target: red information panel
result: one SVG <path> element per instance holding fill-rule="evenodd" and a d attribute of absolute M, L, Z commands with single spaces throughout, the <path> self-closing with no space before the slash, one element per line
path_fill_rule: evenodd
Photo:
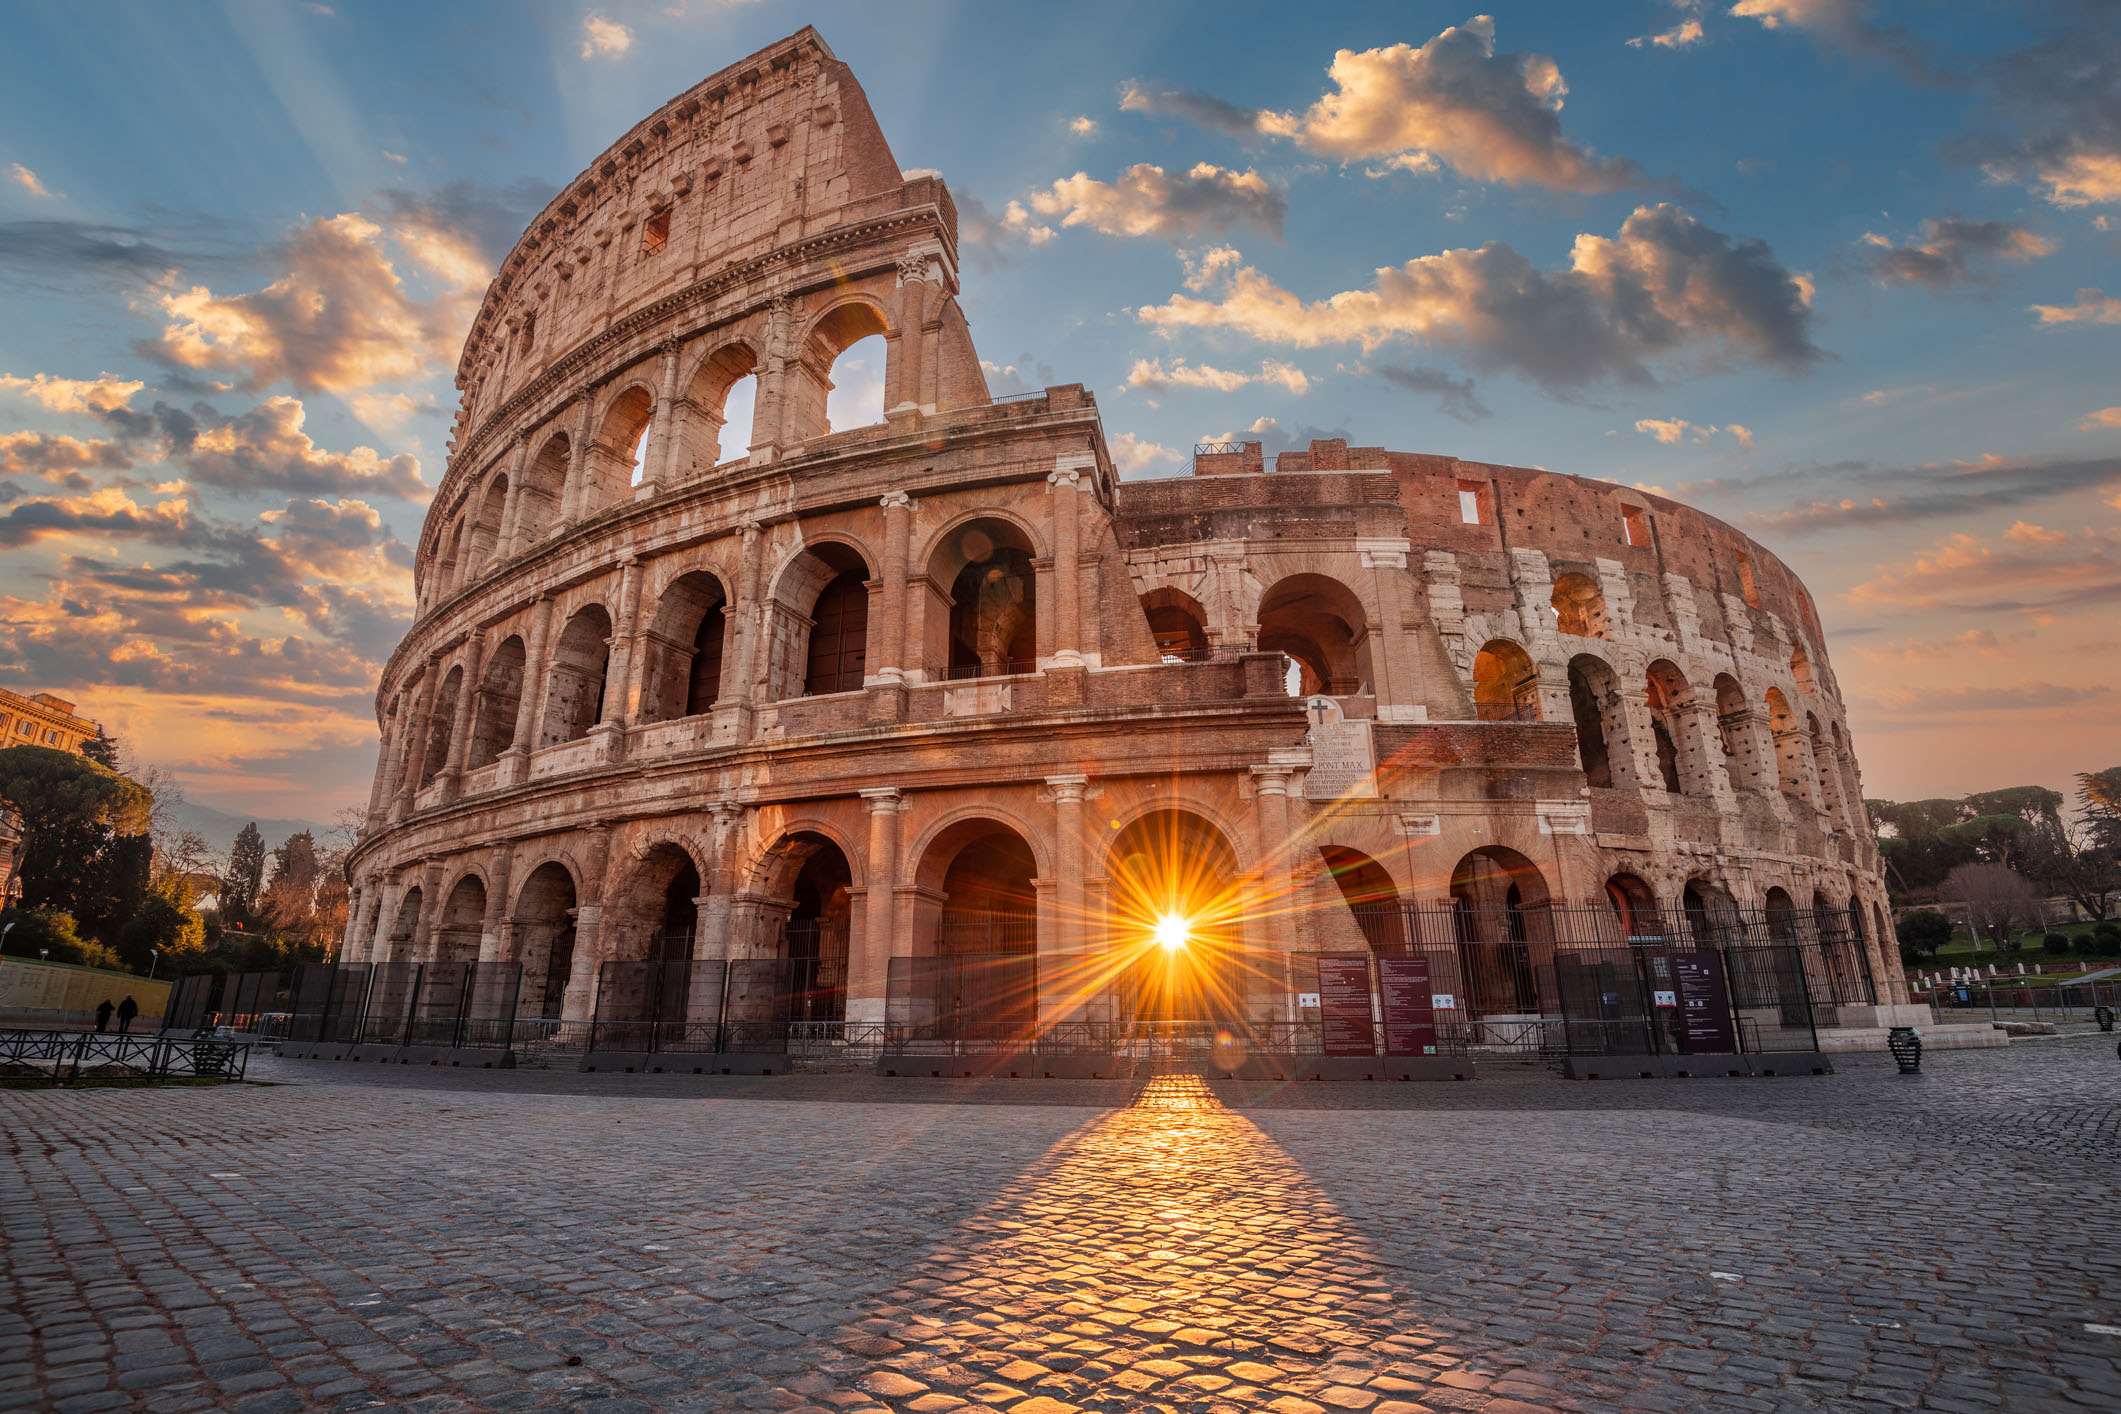
<path fill-rule="evenodd" d="M 1322 955 L 1316 959 L 1323 1032 L 1323 1052 L 1330 1056 L 1374 1056 L 1369 959 L 1362 955 Z"/>
<path fill-rule="evenodd" d="M 1429 961 L 1424 954 L 1384 957 L 1378 959 L 1386 1054 L 1390 1056 L 1430 1056 L 1438 1053 Z"/>

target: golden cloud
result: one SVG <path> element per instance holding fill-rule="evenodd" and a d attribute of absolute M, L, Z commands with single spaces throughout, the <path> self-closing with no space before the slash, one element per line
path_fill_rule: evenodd
<path fill-rule="evenodd" d="M 1114 183 L 1104 183 L 1081 172 L 1054 182 L 1049 190 L 1032 194 L 1029 206 L 1043 216 L 1058 217 L 1063 227 L 1085 225 L 1104 234 L 1179 239 L 1224 231 L 1241 221 L 1278 238 L 1287 209 L 1286 198 L 1255 171 L 1237 172 L 1203 161 L 1181 175 L 1172 175 L 1153 163 L 1140 163 L 1122 172 Z M 1004 222 L 1026 223 L 1014 202 Z"/>

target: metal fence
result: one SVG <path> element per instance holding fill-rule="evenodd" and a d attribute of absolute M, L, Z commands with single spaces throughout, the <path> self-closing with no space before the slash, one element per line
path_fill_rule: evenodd
<path fill-rule="evenodd" d="M 41 1075 L 47 1065 L 52 1084 L 88 1075 L 131 1079 L 185 1077 L 235 1080 L 243 1078 L 250 1049 L 249 1044 L 194 1037 L 87 1032 L 16 1031 L 0 1031 L 0 1064 L 16 1074 L 26 1070 Z"/>
<path fill-rule="evenodd" d="M 813 955 L 792 958 L 607 962 L 601 966 L 594 1015 L 582 1044 L 587 1051 L 683 1053 L 784 1052 L 845 1044 L 844 993 L 836 966 Z"/>
<path fill-rule="evenodd" d="M 316 965 L 300 968 L 292 984 L 287 1039 L 292 1042 L 507 1049 L 513 1046 L 521 969 L 514 963 L 406 963 Z"/>

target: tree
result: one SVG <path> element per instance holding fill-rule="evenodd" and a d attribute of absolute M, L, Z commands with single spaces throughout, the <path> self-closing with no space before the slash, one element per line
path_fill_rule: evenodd
<path fill-rule="evenodd" d="M 2044 889 L 2068 897 L 2095 920 L 2107 919 L 2121 893 L 2121 849 L 2103 844 L 2089 822 L 2075 825 L 2059 825 L 2053 831 L 2042 830 L 2029 841 L 2020 858 L 2024 871 Z"/>
<path fill-rule="evenodd" d="M 1925 956 L 1933 957 L 1949 941 L 1953 928 L 1950 919 L 1941 911 L 1926 908 L 1912 910 L 1900 917 L 1896 924 L 1896 935 L 1905 961 L 1915 961 Z"/>
<path fill-rule="evenodd" d="M 2000 863 L 1977 862 L 1956 866 L 1943 882 L 1946 898 L 1965 903 L 1970 924 L 1976 933 L 1987 936 L 2000 951 L 2014 947 L 2016 935 L 2041 924 L 2039 892 L 2026 877 Z"/>
<path fill-rule="evenodd" d="M 110 950 L 95 942 L 83 939 L 77 933 L 74 919 L 64 911 L 18 908 L 0 910 L 0 931 L 4 931 L 4 950 L 7 955 L 82 966 L 114 967 L 117 960 Z"/>
<path fill-rule="evenodd" d="M 250 821 L 236 836 L 231 852 L 228 873 L 225 879 L 222 900 L 223 911 L 240 919 L 255 915 L 260 897 L 266 854 L 263 838 L 254 821 Z"/>
<path fill-rule="evenodd" d="M 2078 774 L 2079 789 L 2077 802 L 2086 826 L 2098 844 L 2105 848 L 2121 851 L 2121 765 L 2101 771 Z"/>
<path fill-rule="evenodd" d="M 99 724 L 97 735 L 83 742 L 80 753 L 84 758 L 113 771 L 120 771 L 120 747 L 116 740 L 106 734 Z"/>
<path fill-rule="evenodd" d="M 118 913 L 137 882 L 142 888 L 150 850 L 133 845 L 120 853 L 118 840 L 144 835 L 152 803 L 150 792 L 108 767 L 73 753 L 33 745 L 0 750 L 0 797 L 20 815 L 25 839 L 19 868 L 24 906 L 58 908 L 106 918 Z"/>
<path fill-rule="evenodd" d="M 121 961 L 136 972 L 183 967 L 187 955 L 203 950 L 204 923 L 193 906 L 194 898 L 187 884 L 175 888 L 151 890 L 119 932 L 116 950 Z"/>

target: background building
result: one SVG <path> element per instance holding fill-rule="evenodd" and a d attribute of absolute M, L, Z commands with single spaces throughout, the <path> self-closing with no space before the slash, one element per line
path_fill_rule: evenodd
<path fill-rule="evenodd" d="M 344 959 L 519 962 L 526 1015 L 588 1017 L 607 961 L 780 960 L 798 980 L 793 1021 L 823 1027 L 880 1022 L 921 958 L 1025 958 L 1039 980 L 996 1006 L 1007 1026 L 1162 1005 L 1146 940 L 1168 914 L 1232 957 L 1293 960 L 1249 1005 L 1303 1005 L 1302 957 L 1398 947 L 1438 923 L 1462 944 L 1526 945 L 1578 909 L 1625 941 L 1745 916 L 1808 948 L 1839 1026 L 1882 1024 L 1906 997 L 1879 944 L 1888 923 L 1852 745 L 1811 597 L 1781 561 L 1734 529 L 1660 496 L 1545 472 L 1319 441 L 1265 469 L 1257 443 L 1201 448 L 1191 477 L 1120 483 L 1091 394 L 1077 384 L 991 399 L 958 302 L 957 213 L 941 178 L 902 175 L 854 77 L 808 29 L 711 77 L 649 115 L 552 201 L 502 264 L 464 348 L 453 453 L 417 549 L 418 617 L 380 681 L 381 761 L 358 846 Z M 835 430 L 825 415 L 837 359 L 866 335 L 886 341 L 883 421 Z M 1486 1015 L 1538 1014 L 1541 983 L 1510 964 L 1464 985 Z M 728 397 L 747 378 L 756 395 L 749 445 L 724 445 Z"/>
<path fill-rule="evenodd" d="M 75 704 L 45 691 L 25 696 L 0 687 L 0 748 L 32 745 L 79 753 L 84 743 L 100 735 L 100 724 L 75 715 Z M 22 844 L 19 817 L 0 805 L 0 904 L 11 903 L 21 892 L 16 872 Z"/>

